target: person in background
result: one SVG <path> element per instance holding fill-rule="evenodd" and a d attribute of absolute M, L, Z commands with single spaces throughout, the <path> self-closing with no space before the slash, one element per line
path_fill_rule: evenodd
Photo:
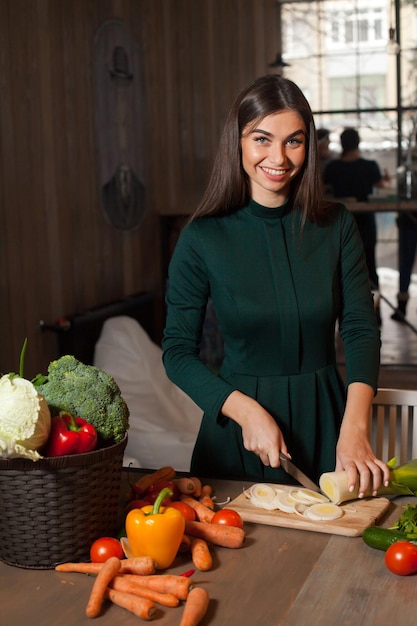
<path fill-rule="evenodd" d="M 332 153 L 330 150 L 330 131 L 325 128 L 320 128 L 317 130 L 318 152 L 319 152 L 320 168 L 323 175 L 325 168 L 327 164 L 333 157 Z"/>
<path fill-rule="evenodd" d="M 398 236 L 398 256 L 399 278 L 399 291 L 397 297 L 397 308 L 391 316 L 392 319 L 399 322 L 405 322 L 407 306 L 409 298 L 409 289 L 413 267 L 415 262 L 417 250 L 417 211 L 408 211 L 399 213 L 397 218 Z M 410 183 L 410 188 L 405 189 L 405 179 L 403 189 L 399 187 L 399 191 L 403 198 L 410 199 L 416 199 L 417 155 L 417 135 L 415 133 L 409 161 L 407 164 L 411 174 Z"/>
<path fill-rule="evenodd" d="M 346 470 L 351 490 L 357 484 L 362 495 L 371 484 L 373 492 L 390 478 L 387 465 L 375 457 L 367 434 L 371 403 L 376 390 L 379 368 L 380 334 L 376 323 L 363 247 L 353 216 L 342 204 L 323 201 L 316 132 L 311 109 L 301 90 L 291 81 L 273 73 L 257 79 L 237 96 L 225 123 L 209 183 L 197 209 L 181 232 L 169 266 L 166 324 L 163 339 L 163 360 L 168 376 L 205 411 L 191 460 L 192 475 L 279 483 L 292 481 L 280 466 L 280 453 L 289 454 L 297 465 L 316 482 L 324 471 Z M 207 298 L 211 296 L 224 342 L 224 359 L 217 374 L 204 365 L 198 355 Z M 346 386 L 337 368 L 334 336 L 337 320 L 344 345 L 347 365 Z"/>
<path fill-rule="evenodd" d="M 360 139 L 358 131 L 353 128 L 345 128 L 340 136 L 342 151 L 340 158 L 331 160 L 326 166 L 323 173 L 323 180 L 325 187 L 334 198 L 352 198 L 359 202 L 367 202 L 375 187 L 383 188 L 390 184 L 390 176 L 385 170 L 383 175 L 376 160 L 362 158 L 359 147 Z M 376 265 L 376 256 L 377 230 L 375 214 L 371 211 L 353 212 L 363 242 L 371 286 L 374 296 L 375 312 L 378 324 L 381 325 L 379 282 Z"/>
<path fill-rule="evenodd" d="M 398 251 L 399 273 L 399 291 L 397 297 L 397 307 L 391 317 L 394 321 L 403 322 L 406 320 L 406 311 L 409 298 L 409 287 L 417 250 L 417 211 L 408 211 L 399 214 L 397 219 L 398 235 Z"/>

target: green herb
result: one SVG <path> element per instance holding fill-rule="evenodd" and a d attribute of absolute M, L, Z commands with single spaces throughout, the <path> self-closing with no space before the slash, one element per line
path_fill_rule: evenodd
<path fill-rule="evenodd" d="M 392 529 L 407 533 L 417 533 L 417 504 L 412 505 L 410 504 L 405 506 L 404 510 L 397 522 L 390 528 Z"/>

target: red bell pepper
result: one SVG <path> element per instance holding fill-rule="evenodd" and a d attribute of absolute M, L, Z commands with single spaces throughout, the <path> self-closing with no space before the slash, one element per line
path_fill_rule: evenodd
<path fill-rule="evenodd" d="M 171 502 L 179 499 L 179 491 L 176 485 L 171 481 L 165 480 L 161 480 L 152 484 L 146 491 L 143 497 L 151 504 L 155 502 L 160 492 L 165 488 L 169 488 L 173 494 L 170 496 L 165 498 L 160 506 L 168 507 Z"/>
<path fill-rule="evenodd" d="M 97 433 L 96 428 L 81 417 L 77 417 L 65 412 L 61 412 L 58 416 L 53 417 L 51 424 L 51 430 L 45 455 L 51 457 L 84 453 L 89 452 L 95 449 L 97 444 Z"/>

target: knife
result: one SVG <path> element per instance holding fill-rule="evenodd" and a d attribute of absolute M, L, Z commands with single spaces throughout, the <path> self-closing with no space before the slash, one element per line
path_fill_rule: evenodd
<path fill-rule="evenodd" d="M 304 487 L 319 493 L 321 493 L 320 488 L 307 476 L 298 468 L 297 468 L 283 452 L 280 452 L 280 462 L 284 470 L 290 475 L 294 478 Z"/>

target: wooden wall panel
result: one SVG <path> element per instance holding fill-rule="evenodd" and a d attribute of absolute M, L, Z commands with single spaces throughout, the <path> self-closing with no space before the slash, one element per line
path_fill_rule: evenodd
<path fill-rule="evenodd" d="M 267 0 L 155 0 L 151 3 L 145 2 L 148 22 L 143 34 L 147 53 L 147 84 L 149 88 L 149 101 L 158 104 L 150 110 L 151 148 L 151 161 L 153 165 L 165 157 L 171 163 L 163 181 L 154 166 L 151 172 L 152 179 L 153 204 L 160 213 L 170 215 L 180 212 L 191 212 L 195 207 L 208 180 L 214 154 L 225 118 L 237 91 L 257 76 L 272 71 L 267 65 L 275 58 L 278 45 L 276 2 Z"/>
<path fill-rule="evenodd" d="M 58 317 L 81 312 L 139 291 L 151 291 L 156 297 L 163 315 L 163 280 L 160 217 L 187 214 L 195 208 L 207 182 L 222 126 L 236 92 L 253 78 L 266 72 L 278 49 L 276 0 L 1 0 L 0 7 L 0 211 L 0 372 L 16 370 L 24 337 L 29 340 L 26 362 L 27 377 L 44 370 L 56 353 L 56 336 L 39 331 L 39 320 L 51 323 Z M 148 200 L 147 213 L 138 230 L 127 232 L 116 231 L 104 218 L 97 181 L 97 145 L 94 129 L 94 93 L 93 56 L 94 36 L 101 24 L 108 19 L 124 20 L 141 48 L 145 94 L 147 181 Z"/>
<path fill-rule="evenodd" d="M 14 252 L 13 230 L 17 228 L 18 223 L 14 218 L 14 209 L 9 181 L 16 169 L 16 156 L 14 150 L 12 115 L 12 104 L 10 94 L 11 90 L 12 70 L 10 63 L 10 35 L 7 25 L 8 6 L 4 3 L 0 3 L 0 147 L 0 253 L 0 302 L 1 320 L 7 321 L 7 328 L 0 324 L 3 330 L 0 342 L 0 349 L 4 355 L 10 354 L 14 327 L 14 318 L 12 312 L 13 295 L 18 283 L 17 276 L 22 268 L 15 263 L 19 261 Z"/>

